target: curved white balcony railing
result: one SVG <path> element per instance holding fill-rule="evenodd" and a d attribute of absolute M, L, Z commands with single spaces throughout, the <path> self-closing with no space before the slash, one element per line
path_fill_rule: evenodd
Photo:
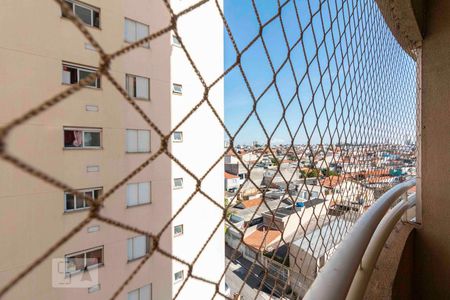
<path fill-rule="evenodd" d="M 306 294 L 304 298 L 308 300 L 319 299 L 323 300 L 332 299 L 362 299 L 379 254 L 385 242 L 391 233 L 394 226 L 407 209 L 415 205 L 416 198 L 415 194 L 407 198 L 406 193 L 410 188 L 416 185 L 416 180 L 413 179 L 397 185 L 380 197 L 374 204 L 355 224 L 331 258 L 326 264 Z M 390 206 L 404 194 L 403 201 L 399 202 L 394 208 L 390 209 Z"/>

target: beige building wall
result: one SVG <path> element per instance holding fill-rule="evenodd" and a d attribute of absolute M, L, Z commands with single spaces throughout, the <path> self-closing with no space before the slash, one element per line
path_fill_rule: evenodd
<path fill-rule="evenodd" d="M 33 166 L 77 189 L 102 187 L 105 192 L 148 158 L 149 154 L 126 154 L 125 129 L 149 129 L 147 125 L 106 79 L 102 78 L 101 89 L 84 88 L 55 106 L 12 131 L 7 141 L 8 151 Z M 99 54 L 89 48 L 85 39 L 69 20 L 61 17 L 61 11 L 55 1 L 5 0 L 0 3 L 0 93 L 1 97 L 0 124 L 2 126 L 69 86 L 62 84 L 62 61 L 92 66 L 99 65 Z M 6 295 L 5 299 L 108 299 L 141 261 L 127 262 L 127 239 L 138 235 L 94 220 L 58 249 Z M 62 191 L 18 170 L 4 161 L 0 161 L 0 200 L 3 204 L 0 210 L 0 285 L 2 286 L 87 216 L 87 211 L 64 213 L 64 195 Z M 189 107 L 199 100 L 203 93 L 179 48 L 172 47 L 170 34 L 166 34 L 151 42 L 150 49 L 138 48 L 114 60 L 111 65 L 110 72 L 120 84 L 125 85 L 125 73 L 150 77 L 150 101 L 135 101 L 164 133 L 168 133 Z M 184 174 L 185 181 L 183 190 L 173 190 L 173 179 L 183 172 L 163 154 L 129 182 L 151 181 L 151 204 L 126 209 L 126 186 L 122 187 L 107 199 L 101 213 L 106 216 L 150 232 L 158 232 L 177 210 L 195 188 L 195 183 Z M 170 17 L 162 1 L 144 0 L 84 0 L 88 4 L 100 8 L 101 28 L 88 29 L 108 54 L 124 46 L 124 17 L 129 18 L 149 25 L 151 33 L 168 25 Z M 220 218 L 221 211 L 198 195 L 176 221 L 184 224 L 185 235 L 173 237 L 173 224 L 163 233 L 159 246 L 190 262 L 206 240 Z M 104 245 L 104 266 L 98 269 L 101 289 L 90 295 L 86 289 L 52 289 L 51 272 L 51 258 L 63 258 L 65 254 Z M 222 152 L 223 133 L 219 126 L 211 126 L 203 137 L 204 127 L 197 122 L 206 116 L 211 117 L 211 113 L 203 107 L 189 124 L 184 125 L 184 141 L 178 145 L 169 145 L 175 155 L 191 167 L 199 177 Z M 174 284 L 174 273 L 181 268 L 171 260 L 156 253 L 119 295 L 117 299 L 126 299 L 128 292 L 151 283 L 153 299 L 171 299 L 181 284 Z M 211 42 L 203 49 L 198 44 L 208 40 L 196 40 L 196 32 L 184 29 L 193 46 L 194 59 L 203 58 L 200 71 L 208 73 L 208 80 L 222 72 L 223 53 L 212 46 L 223 49 L 222 29 L 220 23 L 207 29 Z M 102 127 L 102 150 L 63 150 L 63 126 Z M 218 228 L 219 235 L 215 235 L 194 268 L 194 272 L 211 280 L 218 280 L 223 269 L 223 228 Z M 203 183 L 204 190 L 221 204 L 223 200 L 223 167 L 212 170 Z M 223 87 L 219 85 L 214 88 L 211 101 L 217 106 L 219 114 L 223 114 Z M 171 85 L 174 80 L 183 81 L 183 97 L 171 94 Z M 186 293 L 177 299 L 190 299 L 198 285 L 194 282 L 186 285 Z M 159 136 L 151 132 L 151 153 L 159 148 Z M 89 165 L 99 166 L 99 172 L 88 173 L 85 168 Z M 98 232 L 88 233 L 86 227 L 99 225 Z M 201 148 L 218 145 L 205 156 Z M 86 111 L 86 105 L 98 106 L 98 112 Z M 198 292 L 209 293 L 214 290 L 212 286 Z M 215 56 L 204 56 L 208 51 L 218 51 Z M 185 5 L 185 1 L 173 1 L 175 5 Z M 208 6 L 202 16 L 207 16 Z"/>

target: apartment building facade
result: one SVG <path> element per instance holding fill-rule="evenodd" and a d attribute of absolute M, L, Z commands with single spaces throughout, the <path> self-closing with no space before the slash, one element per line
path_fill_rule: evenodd
<path fill-rule="evenodd" d="M 95 198 L 105 193 L 155 153 L 160 147 L 160 138 L 108 80 L 103 76 L 53 107 L 34 117 L 9 133 L 7 151 L 30 165 Z M 100 61 L 99 54 L 65 15 L 56 1 L 7 0 L 0 3 L 0 93 L 1 97 L 0 124 L 4 125 L 95 71 Z M 198 193 L 183 207 L 196 188 L 196 181 L 175 161 L 162 154 L 106 199 L 101 209 L 101 215 L 155 234 L 176 214 L 175 219 L 160 236 L 159 248 L 188 263 L 195 261 L 192 273 L 214 282 L 219 281 L 224 270 L 224 246 L 222 210 Z M 5 299 L 109 299 L 139 264 L 152 246 L 147 237 L 93 219 L 56 250 L 6 294 Z M 3 286 L 89 215 L 89 206 L 85 201 L 21 171 L 4 161 L 0 161 L 0 237 L 0 285 Z M 203 97 L 204 89 L 172 30 L 148 43 L 114 59 L 109 70 L 111 75 L 164 134 L 168 134 Z M 66 0 L 69 6 L 108 54 L 169 25 L 170 15 L 163 1 L 145 0 L 86 0 L 82 1 Z M 188 267 L 156 252 L 118 295 L 116 299 L 172 299 L 183 285 L 177 299 L 211 299 L 216 287 L 188 277 Z M 207 83 L 211 82 L 223 72 L 223 29 L 214 3 L 207 3 L 178 20 L 178 30 L 183 42 Z M 204 121 L 214 117 L 209 108 L 203 104 L 173 135 L 167 149 L 199 179 L 222 154 L 223 130 L 218 121 L 210 121 L 205 129 Z M 98 282 L 88 287 L 54 287 L 52 259 L 64 259 L 63 273 L 74 281 L 79 280 L 86 269 L 98 271 Z M 223 163 L 219 163 L 207 175 L 201 185 L 202 190 L 213 199 L 223 199 Z M 223 115 L 223 84 L 218 82 L 210 91 L 209 98 L 219 115 Z M 170 4 L 176 14 L 196 2 L 172 0 Z M 212 237 L 200 256 L 196 257 L 211 234 Z"/>

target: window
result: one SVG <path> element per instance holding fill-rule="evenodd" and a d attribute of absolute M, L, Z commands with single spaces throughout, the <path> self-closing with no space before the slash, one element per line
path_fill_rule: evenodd
<path fill-rule="evenodd" d="M 177 272 L 174 275 L 174 277 L 175 283 L 183 280 L 184 278 L 184 271 L 182 270 Z"/>
<path fill-rule="evenodd" d="M 149 36 L 149 26 L 139 22 L 126 18 L 125 19 L 125 28 L 124 33 L 125 37 L 125 41 L 131 43 L 135 42 Z M 143 47 L 148 48 L 149 48 L 149 42 L 143 43 Z"/>
<path fill-rule="evenodd" d="M 141 183 L 132 183 L 127 185 L 127 205 L 128 207 L 152 202 L 151 201 L 151 186 L 150 182 L 145 182 Z"/>
<path fill-rule="evenodd" d="M 65 255 L 65 273 L 73 273 L 96 267 L 103 265 L 103 245 L 102 247 L 92 248 L 94 249 L 84 250 L 76 253 Z"/>
<path fill-rule="evenodd" d="M 178 225 L 174 226 L 174 236 L 178 236 L 182 235 L 184 231 L 183 230 L 183 225 L 181 224 L 182 225 Z"/>
<path fill-rule="evenodd" d="M 128 257 L 128 261 L 131 261 L 140 258 L 144 256 L 148 253 L 150 247 L 149 246 L 149 240 L 146 235 L 141 235 L 128 239 L 127 244 Z"/>
<path fill-rule="evenodd" d="M 96 72 L 95 68 L 86 67 L 73 64 L 63 63 L 62 66 L 62 84 L 76 84 L 81 80 Z M 93 81 L 85 86 L 95 88 L 100 88 L 100 78 L 98 77 Z"/>
<path fill-rule="evenodd" d="M 150 284 L 149 284 L 142 287 L 132 291 L 128 293 L 128 300 L 151 300 L 152 289 L 152 285 Z"/>
<path fill-rule="evenodd" d="M 175 178 L 174 181 L 174 189 L 179 189 L 183 187 L 183 178 Z"/>
<path fill-rule="evenodd" d="M 301 197 L 302 199 L 306 199 L 307 201 L 308 197 L 308 192 L 306 191 L 302 191 L 301 193 Z"/>
<path fill-rule="evenodd" d="M 101 285 L 99 284 L 97 284 L 88 288 L 88 293 L 93 293 L 101 290 Z"/>
<path fill-rule="evenodd" d="M 128 129 L 127 128 L 126 133 L 127 152 L 133 153 L 142 152 L 150 152 L 150 131 L 148 130 L 140 130 Z"/>
<path fill-rule="evenodd" d="M 148 78 L 133 75 L 127 74 L 126 77 L 126 88 L 129 96 L 133 98 L 140 99 L 149 100 L 150 98 L 150 79 Z"/>
<path fill-rule="evenodd" d="M 179 40 L 175 34 L 172 34 L 172 44 L 176 46 L 181 47 L 181 44 Z"/>
<path fill-rule="evenodd" d="M 101 148 L 101 129 L 91 128 L 72 128 L 64 127 L 64 148 Z"/>
<path fill-rule="evenodd" d="M 64 195 L 65 206 L 64 210 L 67 211 L 71 211 L 80 210 L 84 209 L 89 208 L 89 202 L 85 199 L 83 199 L 74 194 L 69 192 L 65 192 Z M 88 189 L 80 190 L 79 192 L 84 194 L 96 200 L 102 193 L 102 188 L 91 188 L 93 189 Z"/>
<path fill-rule="evenodd" d="M 91 26 L 98 28 L 100 27 L 100 13 L 99 9 L 96 8 L 86 4 L 71 0 L 65 0 L 66 4 L 72 9 L 73 14 L 80 18 L 82 22 L 83 22 L 88 25 Z M 68 16 L 63 13 L 65 12 L 61 12 L 63 17 L 67 17 Z"/>
<path fill-rule="evenodd" d="M 175 84 L 174 82 L 172 92 L 175 94 L 177 94 L 181 95 L 182 93 L 182 85 L 180 84 Z"/>
<path fill-rule="evenodd" d="M 91 172 L 100 172 L 100 166 L 98 165 L 88 165 L 87 167 L 86 165 L 86 170 L 88 173 Z"/>
<path fill-rule="evenodd" d="M 183 140 L 183 133 L 180 131 L 175 131 L 173 134 L 173 141 L 176 142 L 182 142 Z"/>

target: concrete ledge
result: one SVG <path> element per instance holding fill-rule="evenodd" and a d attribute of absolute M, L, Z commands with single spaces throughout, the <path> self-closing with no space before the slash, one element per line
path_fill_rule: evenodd
<path fill-rule="evenodd" d="M 423 0 L 376 0 L 378 6 L 387 24 L 401 46 L 410 56 L 416 59 L 415 49 L 420 48 L 422 44 L 423 34 Z"/>

